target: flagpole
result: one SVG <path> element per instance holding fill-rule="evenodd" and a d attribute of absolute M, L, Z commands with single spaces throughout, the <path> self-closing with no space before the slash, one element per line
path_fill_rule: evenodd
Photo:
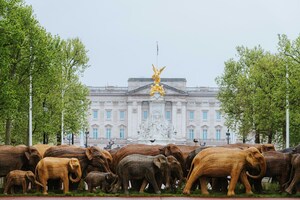
<path fill-rule="evenodd" d="M 157 59 L 156 57 L 157 65 L 156 65 L 158 68 L 158 54 L 159 50 L 158 45 L 158 41 L 156 41 L 157 45 Z"/>
<path fill-rule="evenodd" d="M 288 71 L 288 65 L 286 65 L 286 148 L 289 148 L 289 142 L 290 144 L 289 139 L 289 94 L 288 96 L 289 92 L 288 81 L 289 76 Z"/>

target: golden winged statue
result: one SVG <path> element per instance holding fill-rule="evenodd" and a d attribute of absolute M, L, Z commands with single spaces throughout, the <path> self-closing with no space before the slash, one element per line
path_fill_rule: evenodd
<path fill-rule="evenodd" d="M 152 78 L 154 81 L 154 85 L 151 85 L 150 97 L 151 96 L 152 96 L 156 93 L 160 93 L 161 96 L 164 96 L 165 94 L 165 92 L 163 86 L 164 85 L 160 85 L 160 76 L 161 72 L 165 69 L 165 66 L 160 69 L 157 68 L 152 64 L 153 69 L 154 73 L 152 76 Z"/>
<path fill-rule="evenodd" d="M 152 76 L 152 80 L 153 79 L 155 84 L 159 84 L 160 82 L 160 76 L 161 72 L 165 69 L 165 66 L 160 69 L 157 68 L 152 64 L 153 69 L 154 73 Z"/>

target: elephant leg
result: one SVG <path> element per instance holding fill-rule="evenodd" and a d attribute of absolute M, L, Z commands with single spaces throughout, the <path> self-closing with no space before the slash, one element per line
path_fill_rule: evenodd
<path fill-rule="evenodd" d="M 64 188 L 63 187 L 64 194 L 68 193 L 69 191 L 69 182 L 68 178 L 63 177 L 65 178 L 61 179 L 63 182 L 63 186 Z"/>
<path fill-rule="evenodd" d="M 300 179 L 300 175 L 299 177 L 296 172 L 295 172 L 294 176 L 290 184 L 286 190 L 285 191 L 290 194 L 292 194 L 292 191 L 294 187 Z"/>
<path fill-rule="evenodd" d="M 141 186 L 139 191 L 140 193 L 144 193 L 144 191 L 148 183 L 149 182 L 145 179 L 144 179 Z"/>
<path fill-rule="evenodd" d="M 8 190 L 11 188 L 11 179 L 9 178 L 6 182 L 4 190 L 4 194 L 7 195 Z"/>
<path fill-rule="evenodd" d="M 229 184 L 228 193 L 227 191 L 227 196 L 234 196 L 235 194 L 235 192 L 234 191 L 236 186 L 240 173 L 241 172 L 236 170 L 238 169 L 233 169 L 233 173 L 231 173 L 231 179 Z"/>
<path fill-rule="evenodd" d="M 154 174 L 150 173 L 148 174 L 146 174 L 145 177 L 148 182 L 152 185 L 156 194 L 160 194 L 161 192 L 159 188 L 158 187 Z"/>
<path fill-rule="evenodd" d="M 15 190 L 15 185 L 11 185 L 10 189 L 10 193 L 12 194 L 16 193 L 15 192 L 14 188 Z"/>
<path fill-rule="evenodd" d="M 125 194 L 129 194 L 128 188 L 129 186 L 129 179 L 127 178 L 123 178 L 122 183 L 124 191 Z"/>
<path fill-rule="evenodd" d="M 209 193 L 207 189 L 207 181 L 205 176 L 202 176 L 199 178 L 200 180 L 201 193 L 205 195 L 208 195 Z"/>
<path fill-rule="evenodd" d="M 90 194 L 93 190 L 93 187 L 91 183 L 88 183 L 88 191 Z"/>
<path fill-rule="evenodd" d="M 26 194 L 27 192 L 27 186 L 25 178 L 23 181 L 22 179 L 22 184 L 23 194 Z"/>
<path fill-rule="evenodd" d="M 200 177 L 202 173 L 200 169 L 196 168 L 194 168 L 191 173 L 190 176 L 189 176 L 183 191 L 184 194 L 190 194 L 190 192 L 191 188 L 194 183 L 198 178 L 199 177 Z"/>
<path fill-rule="evenodd" d="M 45 195 L 49 194 L 47 192 L 47 183 L 48 179 L 43 179 L 42 178 L 41 183 L 43 186 L 43 194 Z"/>
<path fill-rule="evenodd" d="M 248 180 L 246 173 L 243 171 L 240 175 L 240 179 L 244 186 L 246 191 L 246 194 L 253 194 L 253 192 L 251 190 L 251 186 Z"/>

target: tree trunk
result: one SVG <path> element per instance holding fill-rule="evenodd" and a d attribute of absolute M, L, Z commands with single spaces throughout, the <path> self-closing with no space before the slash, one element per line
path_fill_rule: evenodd
<path fill-rule="evenodd" d="M 258 144 L 260 143 L 260 135 L 259 130 L 256 130 L 255 133 L 255 143 Z"/>
<path fill-rule="evenodd" d="M 271 129 L 268 134 L 268 143 L 271 144 L 272 143 L 272 139 L 273 133 Z"/>
<path fill-rule="evenodd" d="M 5 145 L 10 145 L 11 143 L 11 128 L 12 120 L 10 119 L 6 119 L 6 123 L 5 138 Z"/>

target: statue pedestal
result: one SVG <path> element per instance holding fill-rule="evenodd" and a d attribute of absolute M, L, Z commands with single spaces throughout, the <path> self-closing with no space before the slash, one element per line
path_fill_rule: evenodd
<path fill-rule="evenodd" d="M 149 106 L 149 116 L 147 120 L 143 121 L 140 125 L 140 129 L 138 137 L 138 143 L 144 143 L 148 144 L 152 142 L 152 143 L 159 144 L 164 144 L 173 143 L 174 136 L 175 132 L 174 128 L 171 122 L 165 119 L 165 101 L 163 97 L 159 93 L 155 93 L 152 97 Z"/>

